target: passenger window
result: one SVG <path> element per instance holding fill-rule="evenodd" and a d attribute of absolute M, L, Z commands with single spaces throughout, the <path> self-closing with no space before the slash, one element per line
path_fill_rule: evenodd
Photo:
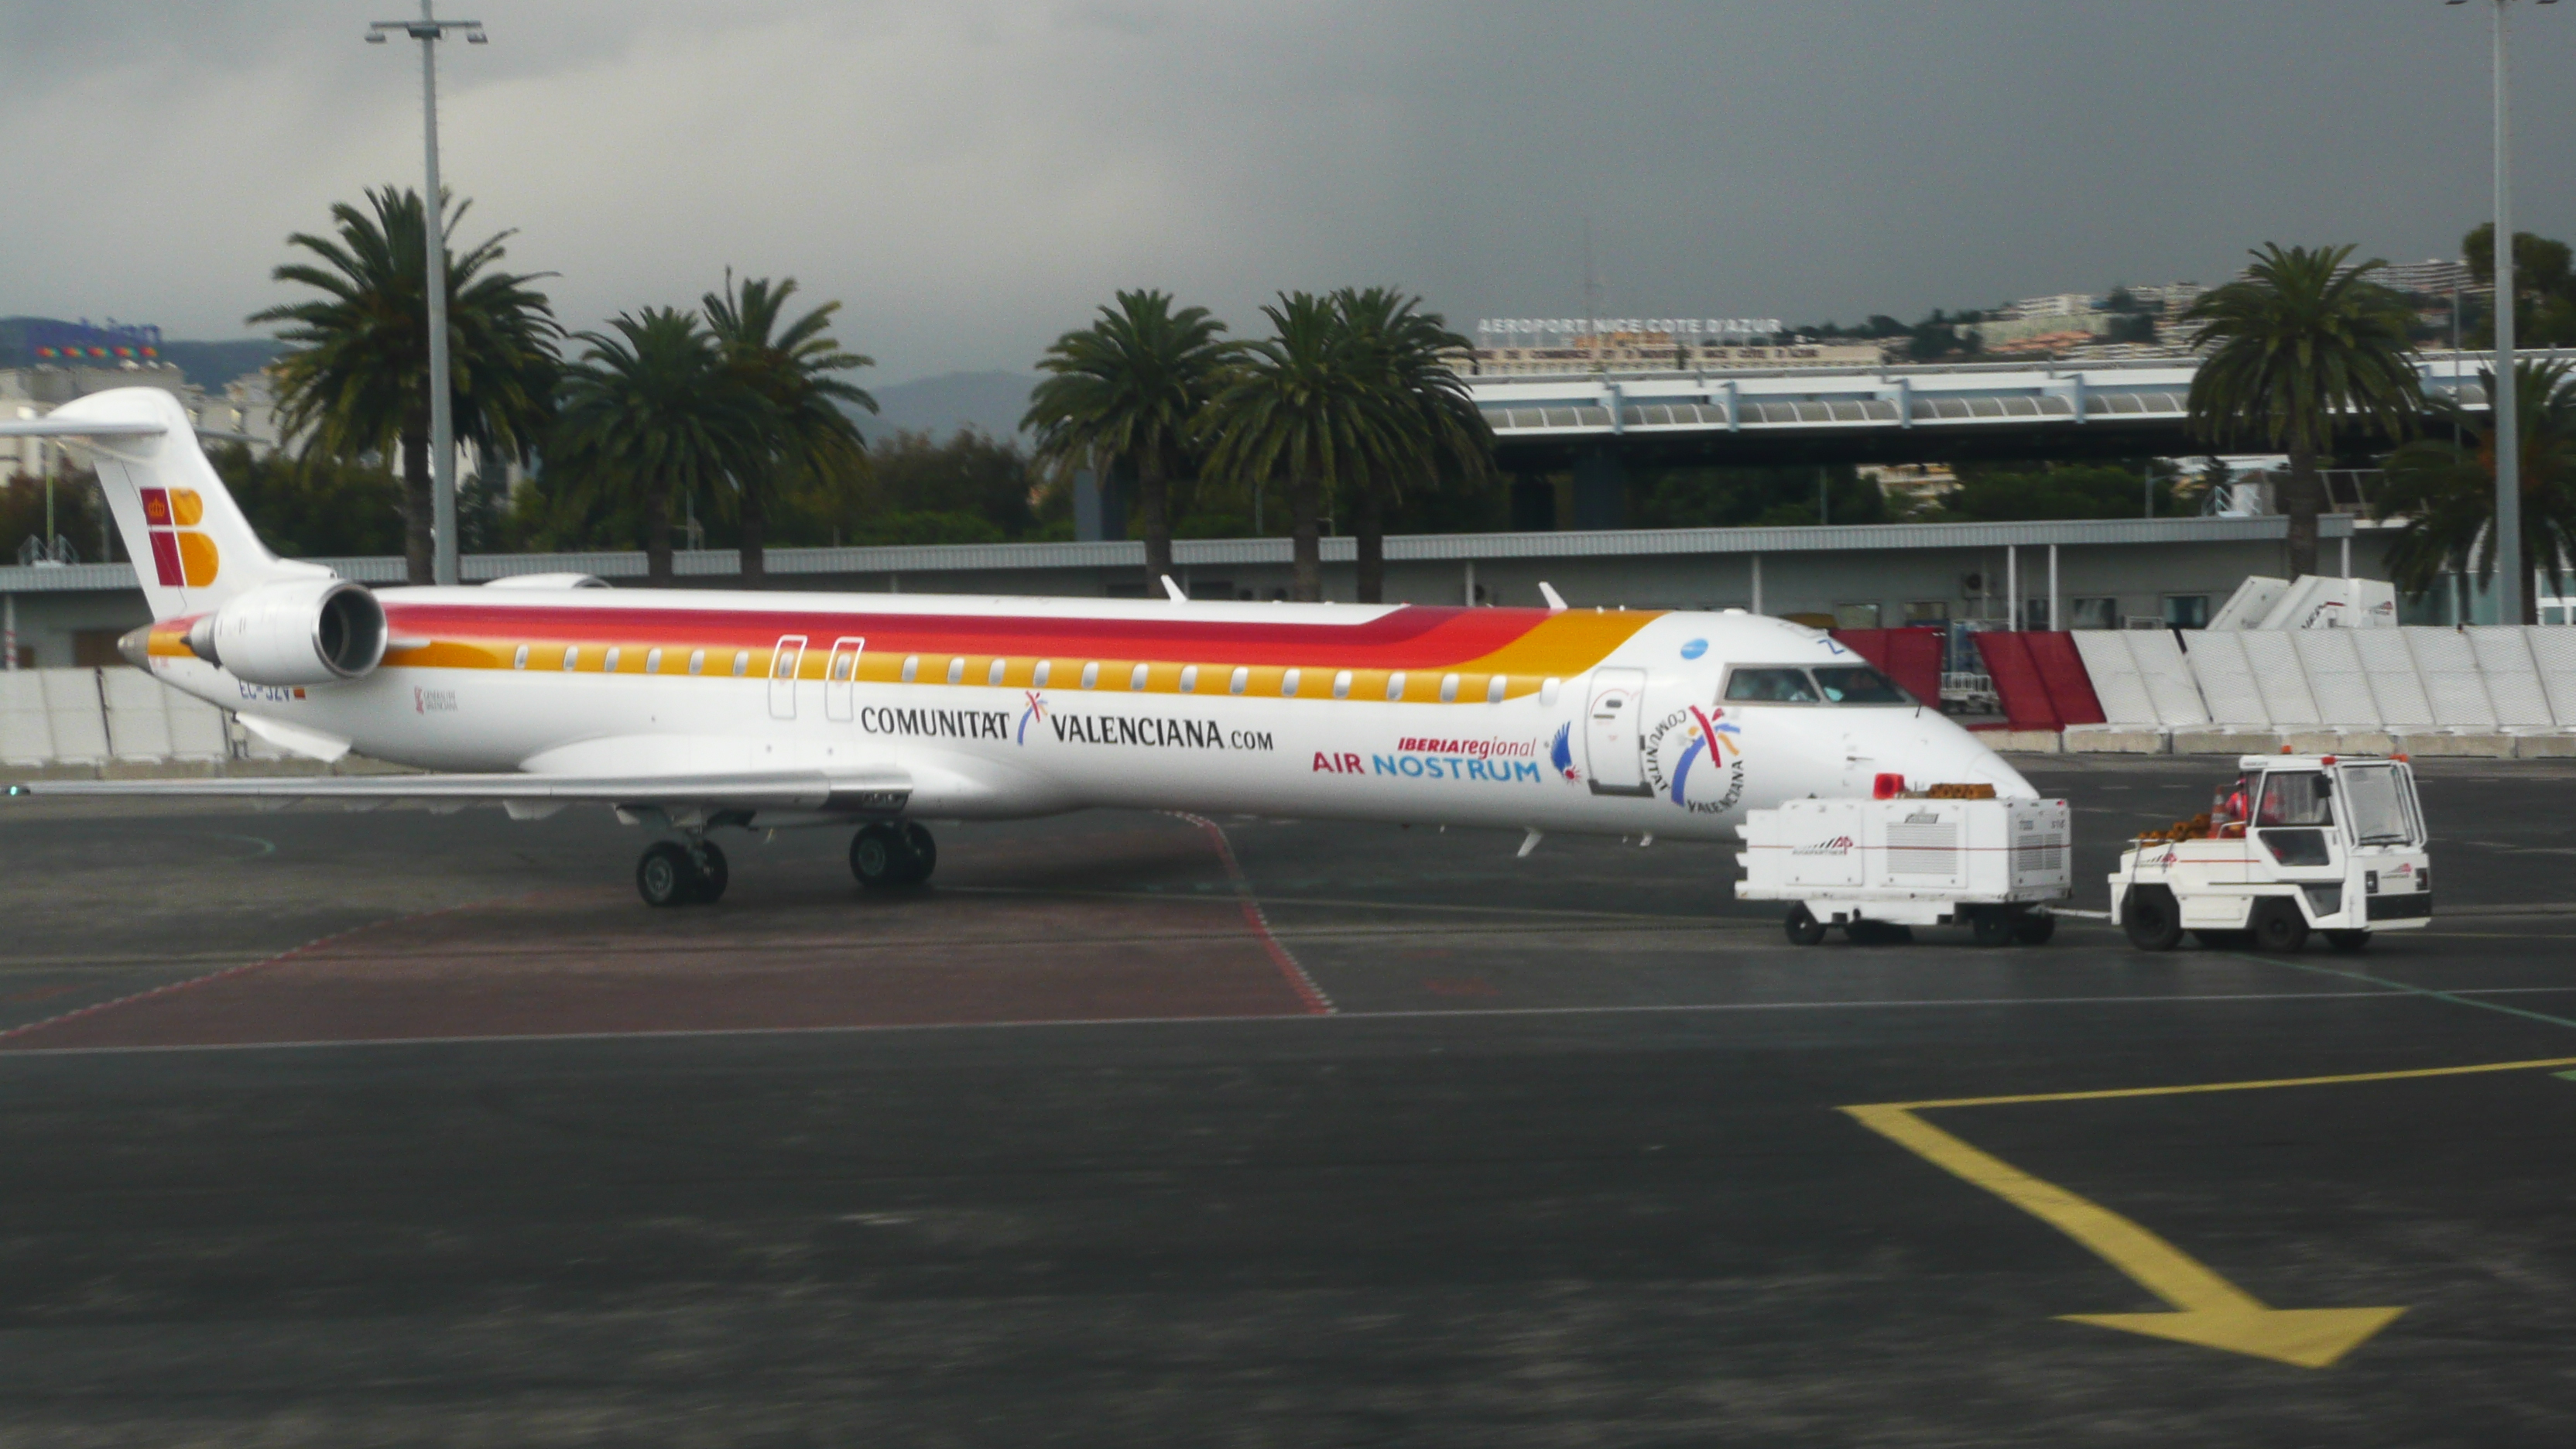
<path fill-rule="evenodd" d="M 1810 704 L 1820 702 L 1813 686 L 1804 670 L 1792 668 L 1738 668 L 1730 675 L 1725 697 L 1730 701 Z"/>
<path fill-rule="evenodd" d="M 1832 666 L 1813 669 L 1813 677 L 1825 700 L 1836 704 L 1859 705 L 1910 705 L 1916 703 L 1905 691 L 1875 669 L 1864 666 Z"/>

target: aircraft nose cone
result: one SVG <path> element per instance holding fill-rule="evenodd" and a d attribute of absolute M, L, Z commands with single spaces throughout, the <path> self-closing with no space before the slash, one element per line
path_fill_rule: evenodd
<path fill-rule="evenodd" d="M 1962 760 L 1957 767 L 1961 773 L 1957 778 L 1963 783 L 1988 783 L 1993 785 L 1999 798 L 2037 798 L 2039 792 L 2008 762 L 1981 744 L 1977 744 L 1972 754 Z"/>

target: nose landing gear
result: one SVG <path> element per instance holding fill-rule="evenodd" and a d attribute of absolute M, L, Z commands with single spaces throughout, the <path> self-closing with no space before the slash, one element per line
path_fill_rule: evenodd
<path fill-rule="evenodd" d="M 713 902 L 722 896 L 729 882 L 729 868 L 724 854 L 715 843 L 700 836 L 686 842 L 662 840 L 645 849 L 635 872 L 639 893 L 649 906 L 664 907 Z"/>
<path fill-rule="evenodd" d="M 860 885 L 873 889 L 920 884 L 929 877 L 936 865 L 936 844 L 929 830 L 915 822 L 879 822 L 862 827 L 853 838 L 850 850 L 850 866 Z"/>

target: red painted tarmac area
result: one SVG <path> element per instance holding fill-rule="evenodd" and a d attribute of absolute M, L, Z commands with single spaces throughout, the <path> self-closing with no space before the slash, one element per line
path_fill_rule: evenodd
<path fill-rule="evenodd" d="M 1326 1008 L 1248 904 L 1232 893 L 1214 830 L 1176 819 L 1169 827 L 1085 840 L 1081 874 L 1093 880 L 1183 871 L 1203 894 L 1113 898 L 1013 893 L 1061 887 L 1062 851 L 1040 856 L 1008 844 L 942 866 L 949 887 L 878 895 L 759 880 L 757 856 L 737 851 L 735 891 L 720 905 L 656 912 L 619 887 L 543 892 L 370 924 L 277 956 L 31 1025 L 0 1038 L 0 1051 L 207 1046 L 520 1036 L 951 1025 L 1117 1019 L 1304 1015 Z"/>

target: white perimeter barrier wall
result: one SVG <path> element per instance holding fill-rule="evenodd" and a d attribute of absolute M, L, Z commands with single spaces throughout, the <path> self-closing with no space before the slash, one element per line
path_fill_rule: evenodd
<path fill-rule="evenodd" d="M 0 672 L 0 767 L 94 766 L 112 763 L 215 762 L 238 758 L 273 758 L 273 753 L 236 743 L 237 732 L 225 710 L 167 687 L 143 671 L 125 667 L 40 669 Z"/>
<path fill-rule="evenodd" d="M 2475 626 L 2251 631 L 2077 631 L 2073 638 L 2107 717 L 2107 726 L 2068 731 L 2068 748 L 2085 748 L 2079 739 L 2155 731 L 2179 749 L 2198 736 L 2340 732 L 2421 741 L 2438 752 L 2447 741 L 2486 743 L 2462 753 L 2562 753 L 2555 745 L 2522 750 L 2503 747 L 2520 737 L 2576 736 L 2576 626 Z"/>

